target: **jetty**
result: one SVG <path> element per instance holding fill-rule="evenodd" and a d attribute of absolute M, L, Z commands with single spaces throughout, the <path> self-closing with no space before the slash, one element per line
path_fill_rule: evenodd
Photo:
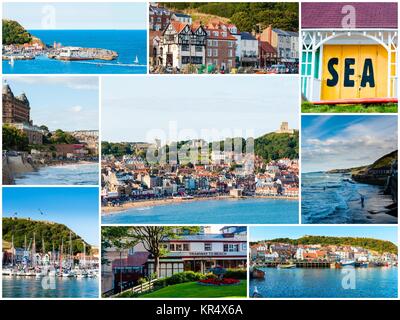
<path fill-rule="evenodd" d="M 50 50 L 47 54 L 47 58 L 65 61 L 72 61 L 93 60 L 104 60 L 109 61 L 114 60 L 118 57 L 118 53 L 115 51 L 106 49 L 96 48 L 90 48 L 76 47 L 66 46 L 68 47 L 63 47 L 55 49 Z"/>

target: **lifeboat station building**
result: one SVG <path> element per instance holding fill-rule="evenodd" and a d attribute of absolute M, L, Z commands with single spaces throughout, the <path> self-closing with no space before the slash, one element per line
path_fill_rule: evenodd
<path fill-rule="evenodd" d="M 197 234 L 181 235 L 172 239 L 166 239 L 162 245 L 166 250 L 166 254 L 159 259 L 159 266 L 160 278 L 168 277 L 174 274 L 186 271 L 191 271 L 205 273 L 209 272 L 211 268 L 220 267 L 227 269 L 243 269 L 247 267 L 247 228 L 240 226 L 227 226 L 220 229 L 217 233 L 209 227 L 202 227 L 202 232 Z M 144 248 L 143 244 L 139 243 L 132 248 L 120 260 L 119 254 L 115 254 L 112 260 L 112 276 L 108 279 L 108 283 L 102 285 L 103 289 L 118 288 L 120 278 L 125 283 L 135 283 L 139 278 L 150 276 L 154 271 L 154 259 L 148 251 Z"/>
<path fill-rule="evenodd" d="M 342 3 L 328 2 L 326 3 L 302 3 L 301 21 L 302 35 L 301 83 L 303 99 L 312 102 L 333 100 L 382 98 L 397 98 L 398 56 L 397 52 L 398 30 L 397 3 Z"/>

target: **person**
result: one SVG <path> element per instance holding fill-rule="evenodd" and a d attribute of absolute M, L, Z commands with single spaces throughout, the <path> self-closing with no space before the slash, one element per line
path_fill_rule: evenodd
<path fill-rule="evenodd" d="M 361 198 L 361 207 L 364 208 L 364 202 L 365 198 L 364 195 L 360 194 Z"/>
<path fill-rule="evenodd" d="M 253 295 L 252 294 L 253 299 L 255 297 L 261 298 L 262 296 L 258 291 L 257 287 L 255 285 Z"/>

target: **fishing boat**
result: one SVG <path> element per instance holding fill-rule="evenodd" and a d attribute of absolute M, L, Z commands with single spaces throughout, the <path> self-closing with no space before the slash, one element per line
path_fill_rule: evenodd
<path fill-rule="evenodd" d="M 289 269 L 296 268 L 296 264 L 292 263 L 288 263 L 286 264 L 279 264 L 278 263 L 277 268 L 282 269 Z"/>
<path fill-rule="evenodd" d="M 250 278 L 260 279 L 264 279 L 265 277 L 265 272 L 261 270 L 254 267 L 250 269 Z"/>
<path fill-rule="evenodd" d="M 340 261 L 341 266 L 353 266 L 355 265 L 355 261 L 353 260 L 349 260 L 345 259 Z"/>

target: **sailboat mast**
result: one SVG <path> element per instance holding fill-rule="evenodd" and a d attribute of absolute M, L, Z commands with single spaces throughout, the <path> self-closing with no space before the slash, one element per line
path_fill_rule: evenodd
<path fill-rule="evenodd" d="M 12 256 L 11 254 L 11 263 L 13 267 L 14 265 L 14 258 L 15 260 L 14 254 L 15 256 L 14 249 L 14 235 L 12 235 L 12 239 L 11 252 Z"/>

